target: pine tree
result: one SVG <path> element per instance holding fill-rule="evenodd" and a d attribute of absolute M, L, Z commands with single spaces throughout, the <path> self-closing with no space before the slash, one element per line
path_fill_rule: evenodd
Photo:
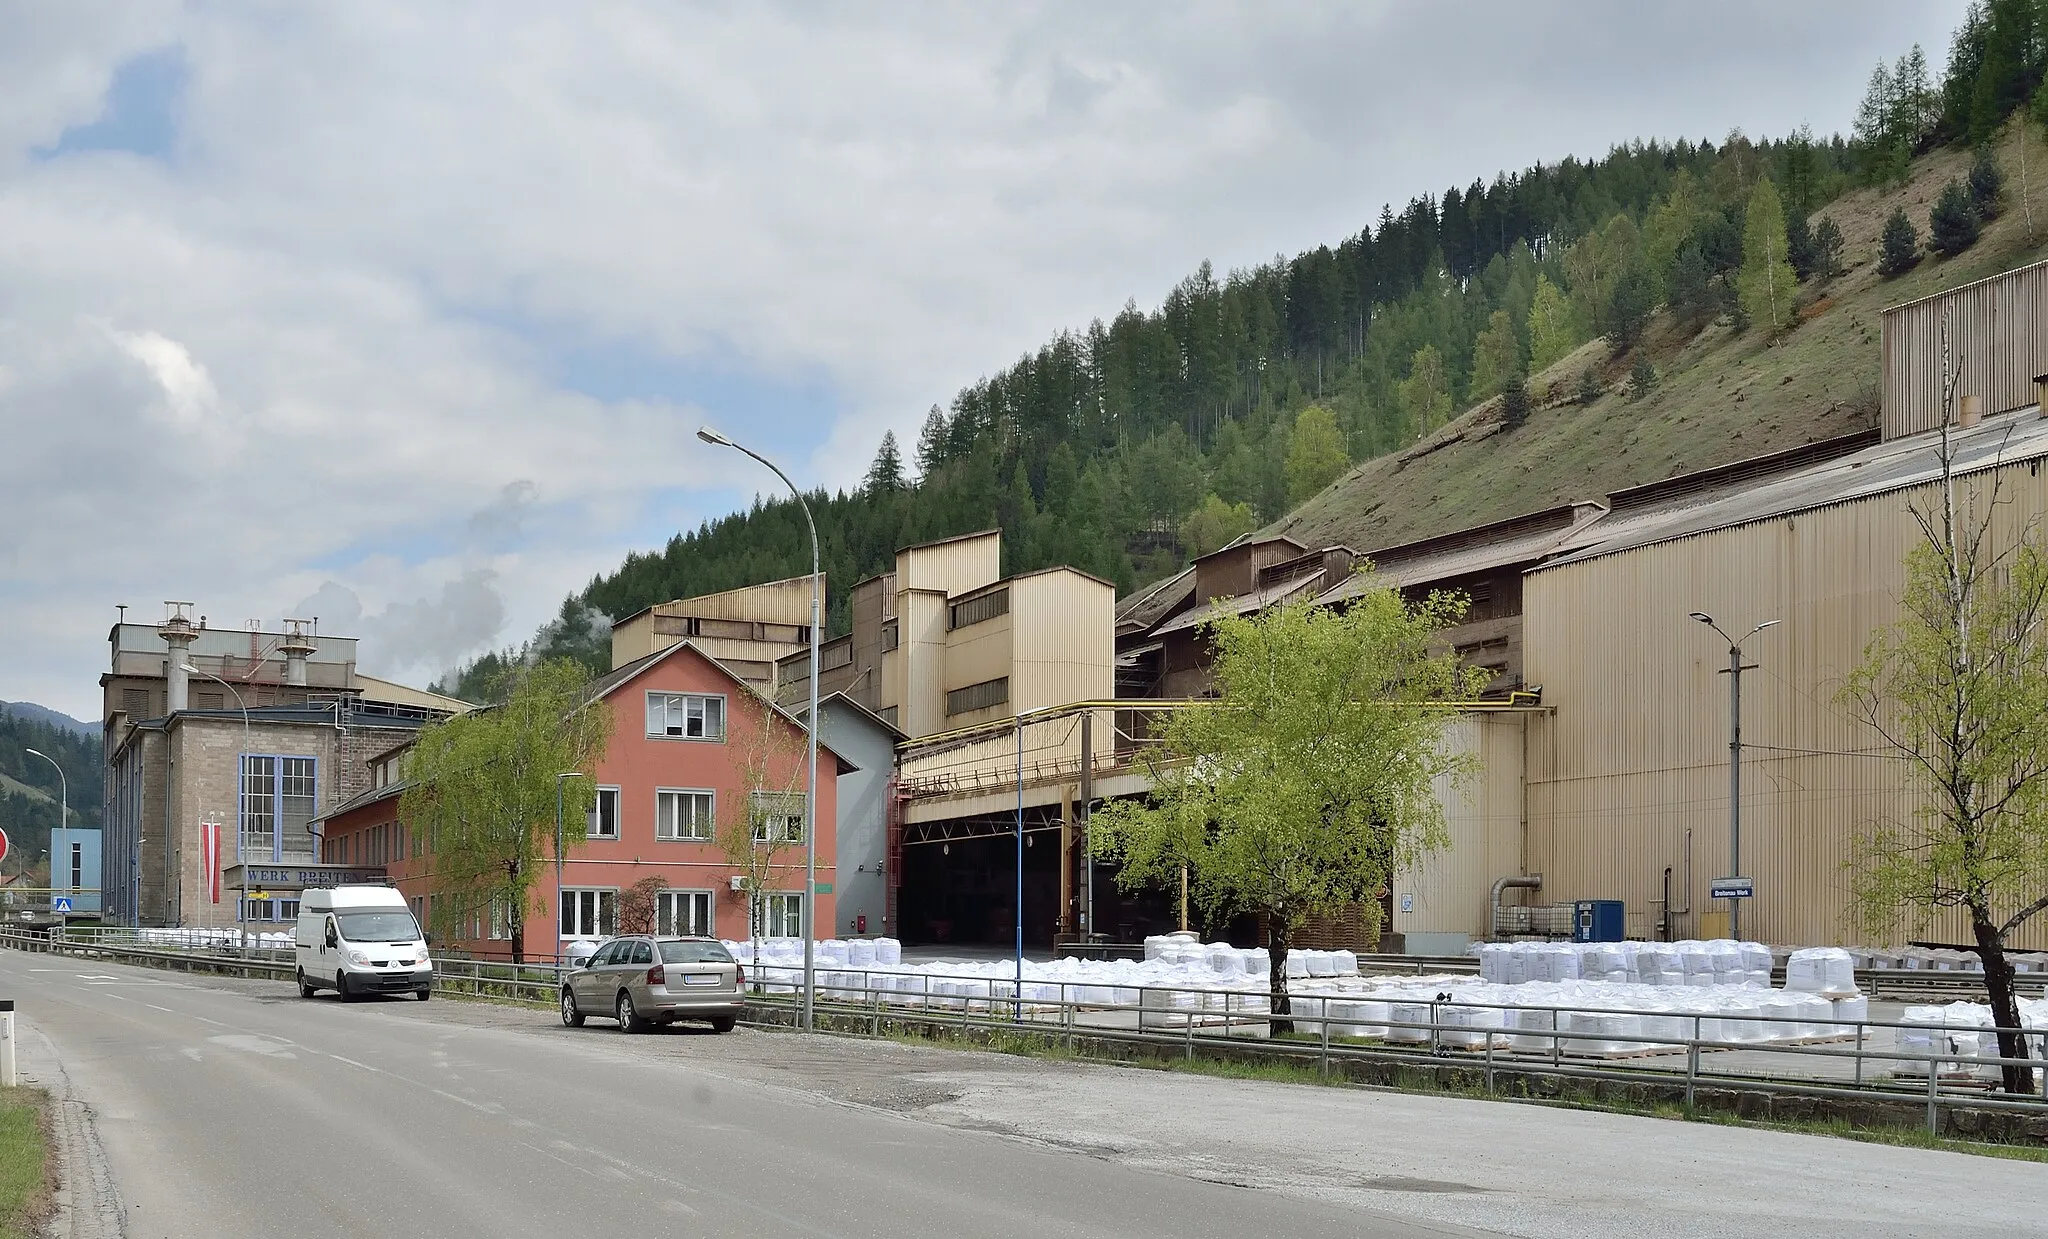
<path fill-rule="evenodd" d="M 1494 310 L 1475 343 L 1472 374 L 1469 389 L 1471 399 L 1476 402 L 1489 398 L 1498 393 L 1507 380 L 1521 371 L 1520 344 L 1507 310 Z"/>
<path fill-rule="evenodd" d="M 899 450 L 893 431 L 886 431 L 866 477 L 864 489 L 869 496 L 882 496 L 905 488 Z"/>
<path fill-rule="evenodd" d="M 1899 206 L 1888 219 L 1882 231 L 1879 270 L 1882 275 L 1892 277 L 1902 274 L 1917 264 L 1919 256 L 1919 240 L 1915 229 L 1903 208 Z"/>
<path fill-rule="evenodd" d="M 1747 206 L 1743 239 L 1743 264 L 1738 277 L 1739 301 L 1749 318 L 1774 334 L 1793 322 L 1795 273 L 1786 258 L 1786 236 L 1783 214 L 1775 187 L 1767 177 L 1759 180 Z"/>
<path fill-rule="evenodd" d="M 1343 437 L 1332 411 L 1320 405 L 1311 405 L 1298 416 L 1290 439 L 1286 464 L 1287 490 L 1290 504 L 1298 504 L 1321 491 L 1344 472 L 1350 463 Z"/>
<path fill-rule="evenodd" d="M 1654 367 L 1647 356 L 1639 354 L 1631 369 L 1628 398 L 1632 403 L 1645 398 L 1654 390 L 1658 377 Z"/>
<path fill-rule="evenodd" d="M 2005 179 L 1989 144 L 1978 147 L 1968 177 L 1968 186 L 1973 206 L 1979 218 L 1986 221 L 1997 217 L 1998 203 Z"/>
<path fill-rule="evenodd" d="M 1824 280 L 1835 278 L 1843 273 L 1842 258 L 1844 239 L 1839 227 L 1831 216 L 1823 216 L 1813 232 L 1813 271 L 1815 276 Z"/>
<path fill-rule="evenodd" d="M 1570 304 L 1562 291 L 1545 276 L 1538 275 L 1528 320 L 1531 340 L 1531 371 L 1538 372 L 1545 370 L 1571 352 L 1581 342 Z"/>
<path fill-rule="evenodd" d="M 1689 329 L 1694 330 L 1719 314 L 1721 305 L 1706 262 L 1697 246 L 1689 244 L 1679 252 L 1671 267 L 1667 280 L 1669 306 L 1673 314 Z"/>
<path fill-rule="evenodd" d="M 946 459 L 950 440 L 950 431 L 944 414 L 938 405 L 934 404 L 930 408 L 922 428 L 917 446 L 917 464 L 921 480 L 929 480 Z"/>
<path fill-rule="evenodd" d="M 1575 401 L 1582 405 L 1589 405 L 1600 398 L 1604 390 L 1595 368 L 1588 366 L 1579 373 L 1574 396 Z"/>
<path fill-rule="evenodd" d="M 1625 352 L 1640 340 L 1654 308 L 1654 294 L 1645 265 L 1640 261 L 1630 261 L 1616 279 L 1609 304 L 1607 336 L 1617 354 Z"/>
<path fill-rule="evenodd" d="M 1805 281 L 1811 278 L 1815 272 L 1814 237 L 1806 216 L 1795 209 L 1786 216 L 1785 225 L 1786 239 L 1786 257 L 1798 280 Z"/>
<path fill-rule="evenodd" d="M 1931 247 L 1945 258 L 1955 257 L 1976 242 L 1980 234 L 1980 222 L 1969 189 L 1960 181 L 1950 180 L 1944 187 L 1931 210 L 1929 219 Z"/>
<path fill-rule="evenodd" d="M 1509 376 L 1501 391 L 1502 405 L 1501 421 L 1509 429 L 1515 429 L 1525 424 L 1530 411 L 1531 399 L 1525 378 L 1519 373 Z"/>

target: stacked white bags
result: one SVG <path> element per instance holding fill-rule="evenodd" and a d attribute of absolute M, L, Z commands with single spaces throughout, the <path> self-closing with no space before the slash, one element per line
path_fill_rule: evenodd
<path fill-rule="evenodd" d="M 1539 942 L 1487 943 L 1474 946 L 1482 979 L 1508 985 L 1540 981 L 1584 980 L 1675 987 L 1769 985 L 1772 965 L 1770 949 L 1759 943 L 1718 940 L 1668 943 L 1561 943 Z"/>

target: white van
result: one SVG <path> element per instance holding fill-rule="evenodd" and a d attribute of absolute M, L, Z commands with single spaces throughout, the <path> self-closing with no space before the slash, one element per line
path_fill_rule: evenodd
<path fill-rule="evenodd" d="M 403 896 L 395 888 L 376 886 L 342 886 L 303 890 L 295 930 L 296 978 L 300 995 L 310 999 L 318 989 L 335 989 L 344 1000 L 371 993 L 414 993 L 421 1001 L 431 997 L 433 970 L 425 938 Z"/>

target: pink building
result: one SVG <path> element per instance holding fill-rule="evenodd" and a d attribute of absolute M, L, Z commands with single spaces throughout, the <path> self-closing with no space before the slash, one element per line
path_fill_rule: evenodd
<path fill-rule="evenodd" d="M 545 847 L 525 918 L 525 954 L 532 959 L 558 954 L 562 943 L 619 933 L 620 898 L 643 878 L 663 879 L 654 907 L 654 931 L 741 939 L 749 936 L 747 866 L 732 864 L 717 840 L 732 822 L 754 821 L 753 837 L 781 841 L 762 886 L 762 935 L 795 936 L 802 932 L 805 728 L 687 640 L 621 666 L 598 681 L 598 694 L 613 712 L 614 730 L 605 755 L 588 774 L 598 789 L 598 805 L 586 821 L 587 841 L 565 849 L 558 894 L 551 846 Z M 459 923 L 460 931 L 436 943 L 485 958 L 510 957 L 507 909 L 464 909 L 449 917 L 431 886 L 432 856 L 415 851 L 399 812 L 402 748 L 376 760 L 375 787 L 325 817 L 323 859 L 332 864 L 382 868 L 427 924 Z M 818 934 L 830 937 L 836 920 L 833 894 L 838 774 L 852 771 L 836 753 L 820 747 L 817 814 Z"/>

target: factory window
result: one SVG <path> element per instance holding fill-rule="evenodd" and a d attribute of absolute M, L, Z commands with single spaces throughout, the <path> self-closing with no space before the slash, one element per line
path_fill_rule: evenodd
<path fill-rule="evenodd" d="M 946 699 L 946 714 L 950 716 L 971 712 L 1007 703 L 1009 699 L 1009 686 L 1007 677 L 1002 677 L 950 691 Z"/>
<path fill-rule="evenodd" d="M 725 698 L 720 695 L 685 694 L 650 692 L 646 695 L 646 731 L 649 736 L 723 741 L 725 734 Z"/>
<path fill-rule="evenodd" d="M 952 605 L 950 609 L 950 627 L 954 629 L 962 628 L 1007 614 L 1009 610 L 1010 595 L 1008 588 L 1003 588 Z"/>

